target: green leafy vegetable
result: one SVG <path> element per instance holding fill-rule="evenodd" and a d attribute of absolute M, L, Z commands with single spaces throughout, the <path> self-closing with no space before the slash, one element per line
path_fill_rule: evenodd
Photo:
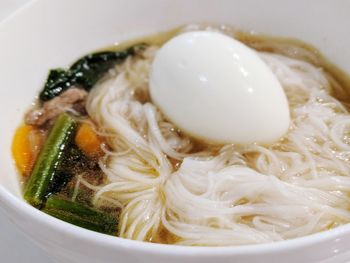
<path fill-rule="evenodd" d="M 94 53 L 83 57 L 73 64 L 68 71 L 60 69 L 51 70 L 48 77 L 44 88 L 40 94 L 39 97 L 41 101 L 47 101 L 59 95 L 64 91 L 73 85 L 78 85 L 88 91 L 92 88 L 101 77 L 112 67 L 116 64 L 125 60 L 129 55 L 133 55 L 145 46 L 143 45 L 136 45 L 123 51 L 114 52 L 110 51 Z"/>
<path fill-rule="evenodd" d="M 28 183 L 27 184 L 24 193 L 24 197 L 27 202 L 34 206 L 39 207 L 42 205 L 49 193 L 52 182 L 57 181 L 57 177 L 61 177 L 62 175 L 58 169 L 64 158 L 64 152 L 71 142 L 74 137 L 76 126 L 76 121 L 66 114 L 61 114 L 57 119 L 39 155 Z"/>
<path fill-rule="evenodd" d="M 40 94 L 39 96 L 42 101 L 46 101 L 51 99 L 55 97 L 60 94 L 67 89 L 72 85 L 71 77 L 69 72 L 64 70 L 65 69 L 52 69 L 54 70 L 50 70 L 48 77 L 43 90 Z"/>
<path fill-rule="evenodd" d="M 46 213 L 59 219 L 78 226 L 91 230 L 111 235 L 116 235 L 118 220 L 117 216 L 107 213 L 99 211 L 77 203 L 55 196 L 50 196 L 47 200 L 46 204 L 43 210 Z"/>
<path fill-rule="evenodd" d="M 96 82 L 116 63 L 122 61 L 128 57 L 129 55 L 134 53 L 134 48 L 119 52 L 104 52 L 92 54 L 84 57 L 76 62 L 70 69 L 72 73 L 72 77 L 75 83 L 82 85 L 87 90 L 91 89 Z"/>

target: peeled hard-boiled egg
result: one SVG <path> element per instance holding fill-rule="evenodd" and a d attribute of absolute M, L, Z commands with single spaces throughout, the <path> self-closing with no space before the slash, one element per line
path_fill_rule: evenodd
<path fill-rule="evenodd" d="M 162 46 L 156 55 L 151 67 L 150 84 L 150 91 L 152 100 L 160 109 L 167 118 L 183 131 L 197 138 L 219 143 L 227 143 L 246 144 L 255 142 L 264 144 L 274 142 L 286 133 L 290 122 L 290 117 L 288 103 L 284 91 L 276 77 L 255 51 L 236 40 L 220 33 L 204 31 L 198 31 L 181 34 L 173 38 Z"/>

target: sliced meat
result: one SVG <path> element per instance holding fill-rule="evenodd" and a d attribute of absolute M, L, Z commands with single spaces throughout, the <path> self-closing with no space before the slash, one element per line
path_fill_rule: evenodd
<path fill-rule="evenodd" d="M 76 106 L 80 109 L 85 108 L 85 100 L 88 94 L 85 90 L 76 87 L 72 87 L 67 90 L 57 97 L 52 99 L 53 100 L 48 101 L 43 104 L 42 108 L 34 110 L 28 113 L 25 119 L 26 123 L 31 125 L 40 126 L 44 125 L 45 123 L 59 115 L 59 114 L 68 110 L 76 110 Z M 84 105 L 84 107 L 81 106 Z"/>

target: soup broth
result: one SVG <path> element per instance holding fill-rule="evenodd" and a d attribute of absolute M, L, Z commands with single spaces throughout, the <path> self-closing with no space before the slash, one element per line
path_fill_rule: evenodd
<path fill-rule="evenodd" d="M 52 69 L 39 99 L 25 117 L 24 123 L 18 129 L 13 142 L 13 153 L 23 184 L 24 197 L 32 205 L 55 217 L 88 229 L 129 239 L 167 244 L 215 246 L 241 245 L 279 241 L 327 230 L 350 222 L 349 199 L 350 182 L 349 139 L 350 115 L 348 111 L 350 83 L 348 75 L 324 58 L 317 49 L 301 41 L 246 33 L 227 26 L 203 26 L 193 25 L 179 28 L 152 36 L 114 45 L 84 57 L 67 69 Z M 288 133 L 280 140 L 270 145 L 221 145 L 195 139 L 180 130 L 165 118 L 152 102 L 148 88 L 149 72 L 152 61 L 159 48 L 167 41 L 178 34 L 192 30 L 215 30 L 233 37 L 255 50 L 276 75 L 283 87 L 289 102 L 292 120 Z M 59 134 L 66 129 L 68 134 Z"/>

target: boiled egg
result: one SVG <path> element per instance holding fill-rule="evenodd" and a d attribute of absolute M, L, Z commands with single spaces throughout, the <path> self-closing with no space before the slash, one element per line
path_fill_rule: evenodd
<path fill-rule="evenodd" d="M 284 90 L 274 74 L 253 49 L 234 39 L 218 32 L 200 31 L 182 33 L 173 38 L 163 45 L 157 53 L 151 67 L 150 80 L 150 93 L 153 101 L 167 118 L 183 131 L 196 138 L 216 143 L 228 143 L 241 144 L 258 143 L 267 144 L 275 142 L 285 134 L 289 127 L 290 117 L 288 102 Z"/>

